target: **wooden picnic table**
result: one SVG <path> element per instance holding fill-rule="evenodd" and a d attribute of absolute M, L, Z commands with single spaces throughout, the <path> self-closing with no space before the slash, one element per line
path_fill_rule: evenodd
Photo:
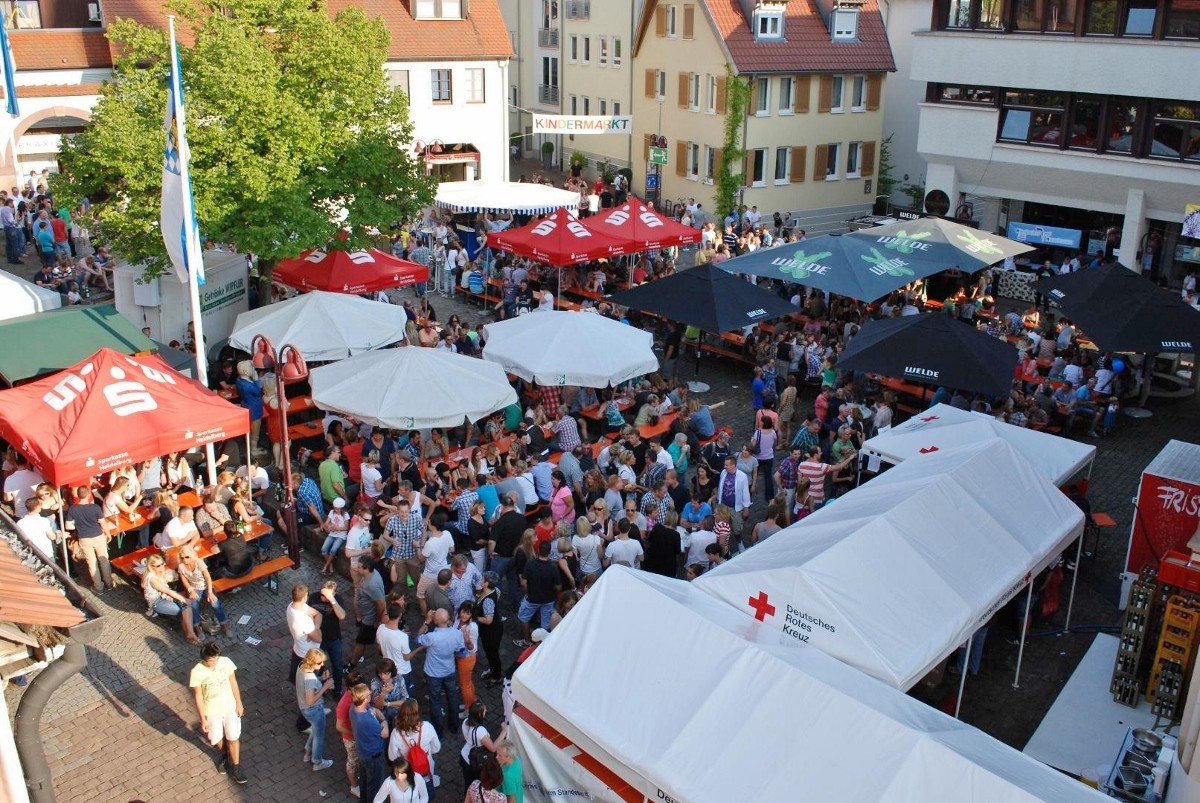
<path fill-rule="evenodd" d="M 580 414 L 585 418 L 599 422 L 605 421 L 604 403 L 585 407 L 580 410 Z M 624 413 L 632 408 L 634 403 L 632 399 L 622 397 L 616 401 L 619 410 Z"/>
<path fill-rule="evenodd" d="M 177 568 L 179 561 L 179 546 L 163 550 L 156 545 L 152 545 L 111 559 L 110 565 L 127 577 L 139 579 L 144 571 L 144 560 L 152 554 L 163 554 L 168 568 Z M 219 543 L 225 539 L 225 533 L 221 530 L 211 536 L 202 535 L 196 546 L 197 554 L 201 561 L 219 554 Z M 272 532 L 274 528 L 261 521 L 256 521 L 248 525 L 243 537 L 245 541 L 250 542 Z M 142 571 L 138 571 L 138 564 L 142 565 Z"/>
<path fill-rule="evenodd" d="M 134 531 L 150 523 L 148 514 L 153 511 L 148 498 L 132 513 L 128 514 L 123 513 L 102 518 L 100 523 L 105 532 L 113 534 Z M 186 492 L 177 496 L 176 500 L 180 506 L 198 508 L 203 504 L 199 495 L 194 492 Z"/>
<path fill-rule="evenodd" d="M 289 416 L 308 411 L 317 409 L 312 399 L 311 395 L 288 398 L 288 408 L 287 413 Z"/>
<path fill-rule="evenodd" d="M 637 428 L 640 436 L 644 439 L 648 440 L 656 438 L 670 431 L 671 425 L 679 416 L 679 412 L 673 412 L 665 415 L 661 416 L 657 424 L 646 424 Z"/>

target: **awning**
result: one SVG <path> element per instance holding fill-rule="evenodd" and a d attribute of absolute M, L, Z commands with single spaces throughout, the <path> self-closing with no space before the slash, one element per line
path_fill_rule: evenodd
<path fill-rule="evenodd" d="M 0 271 L 0 320 L 5 320 L 42 311 L 60 308 L 62 304 L 62 296 L 53 289 L 41 287 L 25 279 L 5 271 Z"/>
<path fill-rule="evenodd" d="M 460 182 L 443 182 L 438 188 L 435 200 L 436 205 L 454 212 L 475 213 L 480 212 L 509 212 L 528 215 L 539 215 L 548 214 L 560 208 L 567 208 L 578 213 L 580 197 L 578 192 L 532 183 L 489 181 L 464 181 Z"/>
<path fill-rule="evenodd" d="M 56 372 L 80 362 L 104 347 L 128 355 L 154 352 L 157 346 L 111 305 L 91 307 L 70 307 L 27 315 L 0 322 L 0 379 L 10 386 L 18 382 Z"/>

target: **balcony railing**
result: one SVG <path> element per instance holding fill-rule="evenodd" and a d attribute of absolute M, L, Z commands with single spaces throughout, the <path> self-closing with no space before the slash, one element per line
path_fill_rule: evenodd
<path fill-rule="evenodd" d="M 547 105 L 557 105 L 560 101 L 560 96 L 559 87 L 554 85 L 548 85 L 540 84 L 538 87 L 538 95 L 539 103 Z"/>
<path fill-rule="evenodd" d="M 590 0 L 568 0 L 566 8 L 566 17 L 569 19 L 585 20 L 590 19 Z"/>
<path fill-rule="evenodd" d="M 543 48 L 557 48 L 559 45 L 559 30 L 552 28 L 540 28 L 538 32 L 538 45 Z"/>

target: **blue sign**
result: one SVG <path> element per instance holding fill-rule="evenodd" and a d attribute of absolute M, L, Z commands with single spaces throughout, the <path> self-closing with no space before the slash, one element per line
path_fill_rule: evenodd
<path fill-rule="evenodd" d="M 1009 222 L 1007 231 L 1007 235 L 1010 239 L 1036 246 L 1048 246 L 1078 249 L 1082 238 L 1082 232 L 1078 230 L 1019 222 Z"/>
<path fill-rule="evenodd" d="M 659 176 L 656 174 L 648 174 L 646 177 L 646 187 L 648 190 L 657 189 L 659 185 Z"/>

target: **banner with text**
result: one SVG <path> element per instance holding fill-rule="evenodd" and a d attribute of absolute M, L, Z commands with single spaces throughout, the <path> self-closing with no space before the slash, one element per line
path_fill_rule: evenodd
<path fill-rule="evenodd" d="M 1047 246 L 1069 248 L 1079 248 L 1083 234 L 1079 230 L 1028 223 L 1018 222 L 1008 223 L 1007 235 L 1011 239 L 1037 246 Z"/>
<path fill-rule="evenodd" d="M 599 115 L 586 116 L 572 115 L 549 115 L 533 114 L 533 134 L 575 134 L 584 135 L 617 134 L 632 135 L 632 117 Z"/>

